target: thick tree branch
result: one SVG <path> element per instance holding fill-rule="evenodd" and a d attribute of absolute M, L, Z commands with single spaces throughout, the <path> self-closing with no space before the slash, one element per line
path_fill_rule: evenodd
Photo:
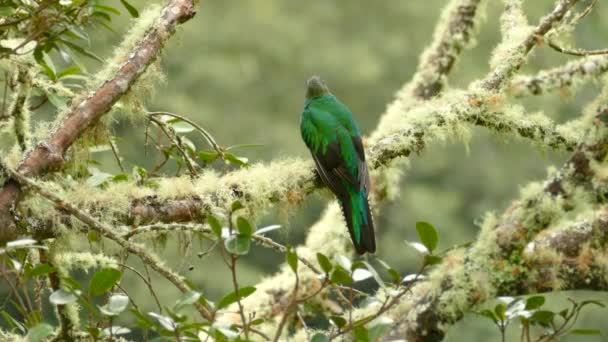
<path fill-rule="evenodd" d="M 69 111 L 57 129 L 28 153 L 18 169 L 21 174 L 28 176 L 35 176 L 47 171 L 59 168 L 63 163 L 63 155 L 72 144 L 86 129 L 92 125 L 116 103 L 120 97 L 124 95 L 156 58 L 165 43 L 174 31 L 177 25 L 186 21 L 194 16 L 195 12 L 194 3 L 190 0 L 170 0 L 163 10 L 161 15 L 154 23 L 145 36 L 138 44 L 113 77 L 103 83 L 100 87 L 83 98 L 75 99 Z M 19 200 L 21 192 L 17 182 L 10 180 L 4 184 L 0 194 L 0 239 L 5 241 L 15 236 L 15 230 L 10 211 Z"/>

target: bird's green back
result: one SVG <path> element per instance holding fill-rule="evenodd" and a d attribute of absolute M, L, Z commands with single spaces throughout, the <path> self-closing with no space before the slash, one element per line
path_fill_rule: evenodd
<path fill-rule="evenodd" d="M 352 138 L 360 135 L 360 131 L 353 118 L 351 111 L 333 95 L 329 94 L 321 96 L 307 99 L 305 103 L 305 107 L 301 117 L 300 127 L 302 136 L 308 147 L 315 153 L 319 152 L 319 148 L 324 154 L 329 143 L 337 141 L 340 147 L 340 151 L 347 167 L 353 176 L 358 177 L 356 151 Z"/>

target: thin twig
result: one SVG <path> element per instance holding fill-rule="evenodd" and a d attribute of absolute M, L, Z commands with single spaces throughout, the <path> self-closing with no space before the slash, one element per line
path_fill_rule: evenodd
<path fill-rule="evenodd" d="M 142 274 L 136 269 L 126 264 L 120 264 L 120 266 L 128 269 L 135 273 L 146 285 L 148 288 L 157 305 L 159 311 L 162 315 L 162 306 L 159 299 L 154 290 L 151 282 Z"/>
<path fill-rule="evenodd" d="M 208 143 L 219 155 L 222 159 L 224 157 L 224 153 L 222 148 L 218 145 L 212 135 L 199 125 L 193 121 L 186 117 L 181 115 L 169 112 L 155 111 L 157 112 L 148 112 L 148 115 L 154 116 L 161 115 L 165 115 L 174 117 L 188 123 L 194 127 L 205 139 Z"/>
<path fill-rule="evenodd" d="M 600 49 L 592 50 L 578 49 L 566 48 L 562 47 L 551 41 L 546 39 L 545 41 L 549 47 L 558 52 L 563 53 L 568 55 L 579 56 L 586 57 L 584 56 L 599 55 L 604 55 L 608 54 L 608 49 Z"/>

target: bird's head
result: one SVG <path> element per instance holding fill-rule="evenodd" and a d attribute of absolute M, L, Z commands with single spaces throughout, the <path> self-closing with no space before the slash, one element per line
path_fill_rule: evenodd
<path fill-rule="evenodd" d="M 328 88 L 324 82 L 320 77 L 315 75 L 308 79 L 306 83 L 307 89 L 306 94 L 306 98 L 309 99 L 319 97 L 324 95 L 331 94 Z"/>

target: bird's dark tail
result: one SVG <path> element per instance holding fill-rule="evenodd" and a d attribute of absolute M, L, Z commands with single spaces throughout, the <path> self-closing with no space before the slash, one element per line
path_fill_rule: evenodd
<path fill-rule="evenodd" d="M 360 192 L 354 192 L 349 194 L 349 198 L 340 199 L 341 206 L 348 229 L 356 251 L 359 255 L 366 253 L 374 253 L 376 249 L 376 246 L 373 221 L 366 192 L 362 191 Z"/>

